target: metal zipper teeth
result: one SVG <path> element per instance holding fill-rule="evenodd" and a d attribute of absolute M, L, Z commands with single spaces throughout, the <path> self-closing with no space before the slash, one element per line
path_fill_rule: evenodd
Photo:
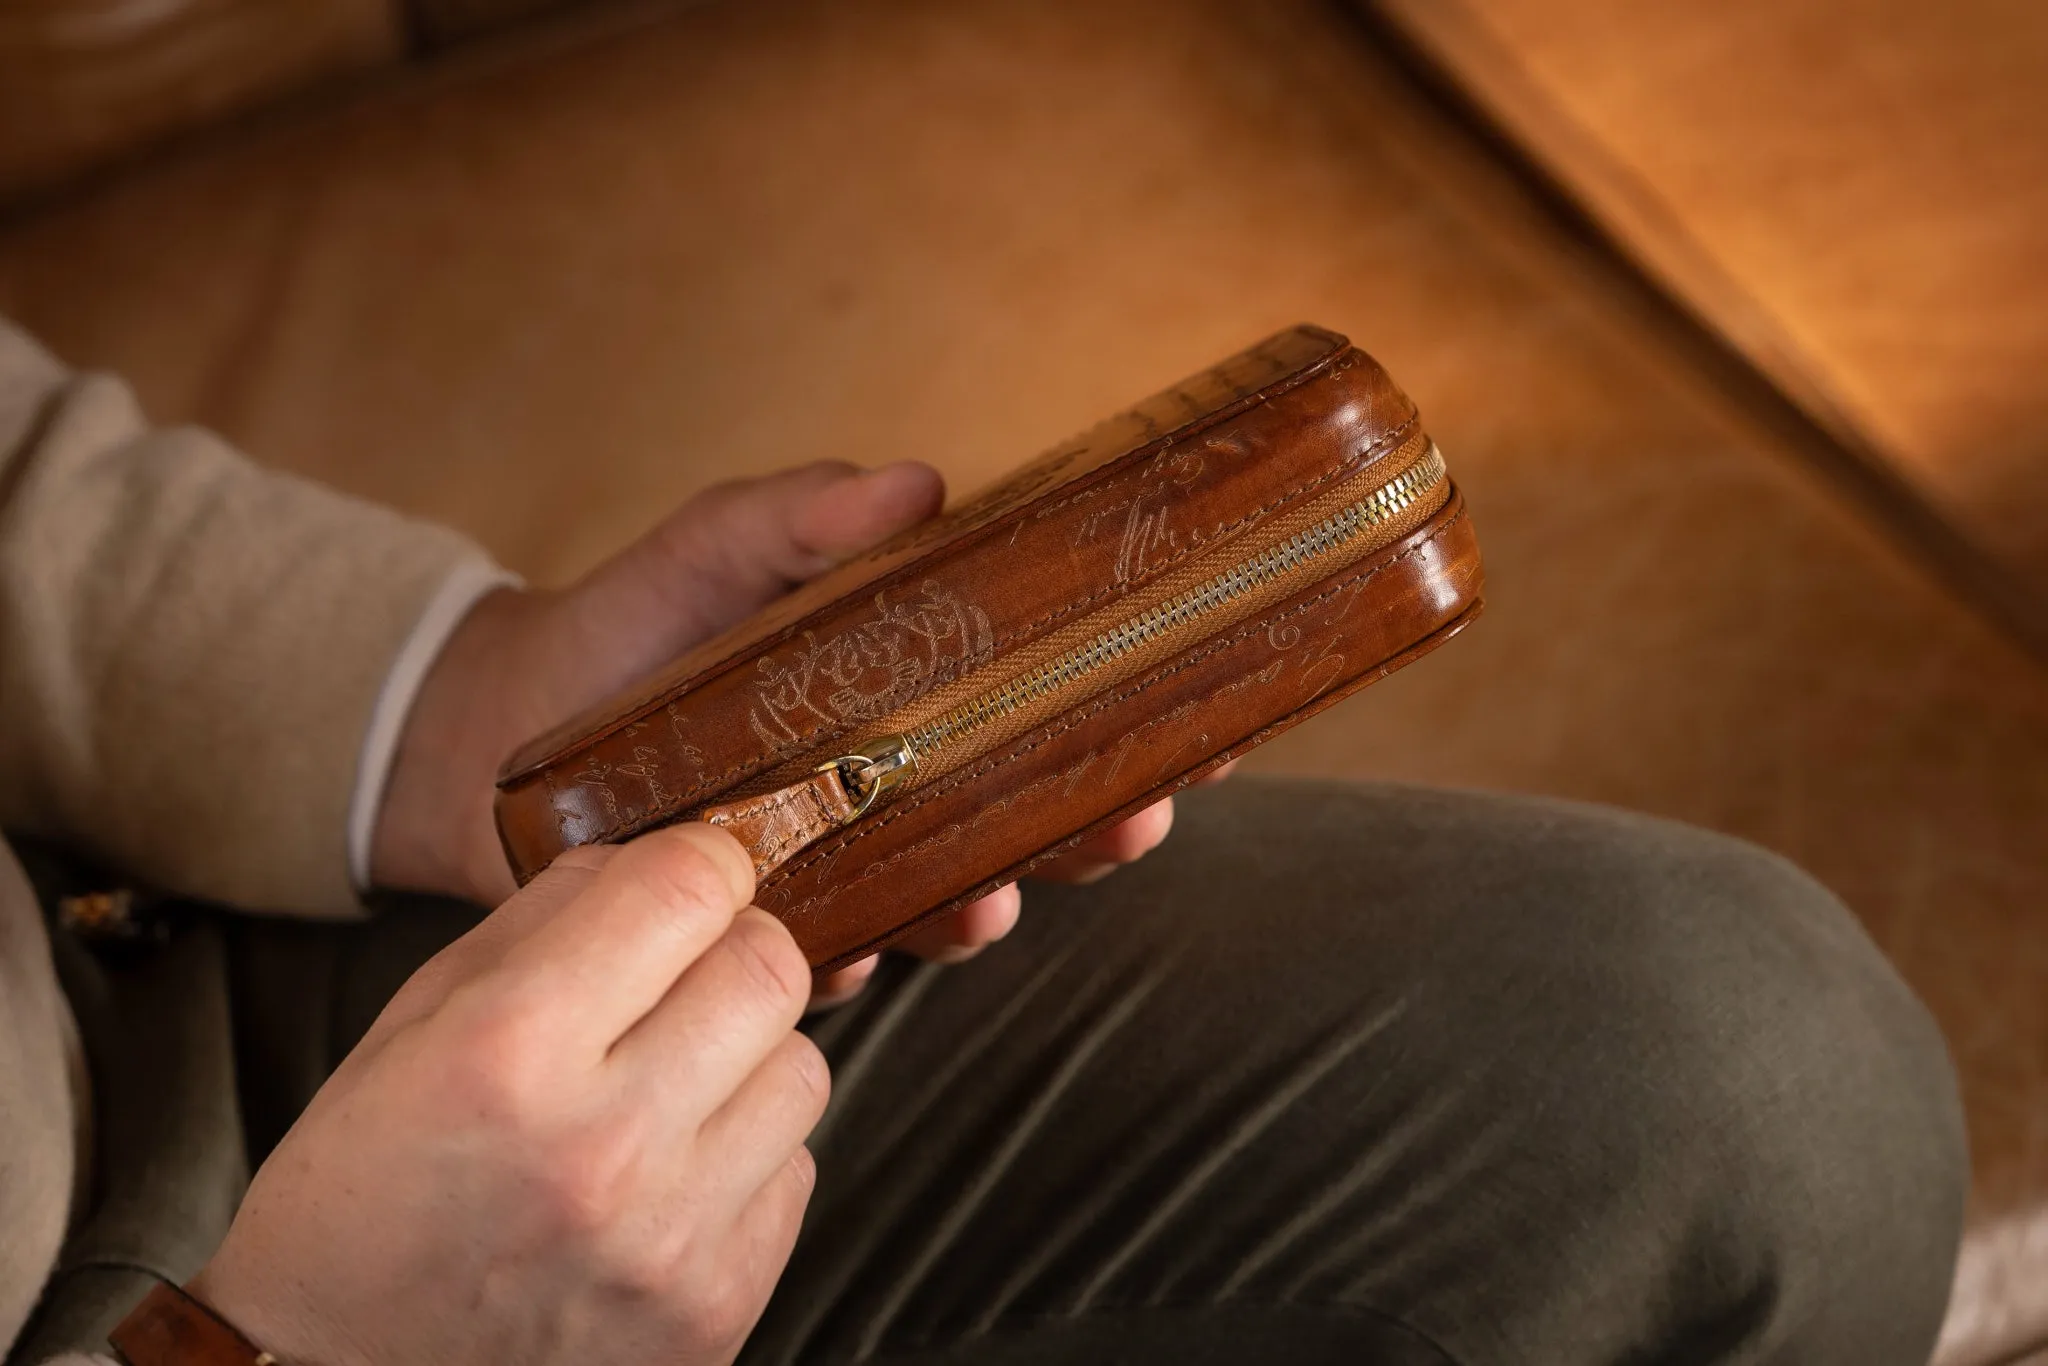
<path fill-rule="evenodd" d="M 1445 461 L 1433 443 L 1416 462 L 1394 479 L 1312 527 L 1123 622 L 1058 657 L 907 732 L 901 737 L 916 758 L 927 756 L 979 728 L 1045 698 L 1121 657 L 1209 614 L 1320 557 L 1347 546 L 1406 511 L 1426 491 L 1446 477 Z"/>

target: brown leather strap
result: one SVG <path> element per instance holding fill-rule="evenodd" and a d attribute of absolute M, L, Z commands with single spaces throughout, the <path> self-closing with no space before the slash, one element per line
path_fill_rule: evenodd
<path fill-rule="evenodd" d="M 763 877 L 815 841 L 849 821 L 856 813 L 856 806 L 835 766 L 819 771 L 807 779 L 775 791 L 709 807 L 701 813 L 700 820 L 728 830 L 750 851 L 757 877 Z"/>
<path fill-rule="evenodd" d="M 109 1335 L 109 1341 L 119 1359 L 129 1366 L 276 1366 L 277 1358 L 253 1345 L 219 1315 L 175 1285 L 167 1283 L 156 1285 Z"/>

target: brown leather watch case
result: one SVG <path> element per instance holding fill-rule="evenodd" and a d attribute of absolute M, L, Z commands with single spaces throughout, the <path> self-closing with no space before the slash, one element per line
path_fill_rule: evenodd
<path fill-rule="evenodd" d="M 1008 881 L 1419 656 L 1460 630 L 1480 610 L 1481 558 L 1464 505 L 1412 404 L 1376 363 L 1336 333 L 1304 325 L 1276 335 L 1057 448 L 968 502 L 812 582 L 633 690 L 522 747 L 503 768 L 495 810 L 505 851 L 522 883 L 570 846 L 619 841 L 680 819 L 702 819 L 728 828 L 752 850 L 760 880 L 756 902 L 784 920 L 817 968 L 844 964 Z"/>

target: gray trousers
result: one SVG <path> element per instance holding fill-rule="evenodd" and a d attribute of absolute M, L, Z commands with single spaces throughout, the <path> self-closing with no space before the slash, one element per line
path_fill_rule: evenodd
<path fill-rule="evenodd" d="M 1238 782 L 1184 797 L 1177 831 L 1162 850 L 1094 888 L 1031 888 L 1021 929 L 969 966 L 888 964 L 861 999 L 808 1025 L 834 1064 L 835 1100 L 814 1139 L 821 1179 L 792 1263 L 742 1361 L 748 1366 L 874 1361 L 903 1366 L 1268 1363 L 1778 1363 L 1896 1366 L 1925 1362 L 1945 1301 L 1967 1183 L 1960 1109 L 1943 1043 L 1924 1012 L 1839 903 L 1790 865 L 1751 846 L 1664 822 L 1562 803 L 1393 789 Z M 225 1226 L 249 1156 L 259 1159 L 401 980 L 475 912 L 415 901 L 353 928 L 209 919 L 150 962 L 115 967 L 63 953 L 102 1091 L 104 1179 L 21 1355 L 93 1341 L 142 1289 L 138 1266 L 187 1275 Z"/>

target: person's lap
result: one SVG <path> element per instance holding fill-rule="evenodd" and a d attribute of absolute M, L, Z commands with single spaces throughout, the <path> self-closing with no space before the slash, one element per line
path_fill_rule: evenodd
<path fill-rule="evenodd" d="M 749 1365 L 870 1360 L 938 1366 L 1050 1362 L 1833 1361 L 1869 1366 L 1925 1359 L 1943 1304 L 1964 1185 L 1960 1122 L 1940 1037 L 1843 909 L 1790 866 L 1746 846 L 1682 827 L 1578 806 L 1403 789 L 1238 783 L 1187 797 L 1165 848 L 1094 888 L 1032 887 L 1022 927 L 971 965 L 944 969 L 892 961 L 859 1000 L 808 1025 L 834 1064 L 834 1104 L 813 1140 L 820 1180 L 794 1260 L 743 1359 Z M 474 913 L 410 903 L 364 928 L 253 927 L 232 954 L 246 1122 L 259 1155 L 400 980 Z"/>

